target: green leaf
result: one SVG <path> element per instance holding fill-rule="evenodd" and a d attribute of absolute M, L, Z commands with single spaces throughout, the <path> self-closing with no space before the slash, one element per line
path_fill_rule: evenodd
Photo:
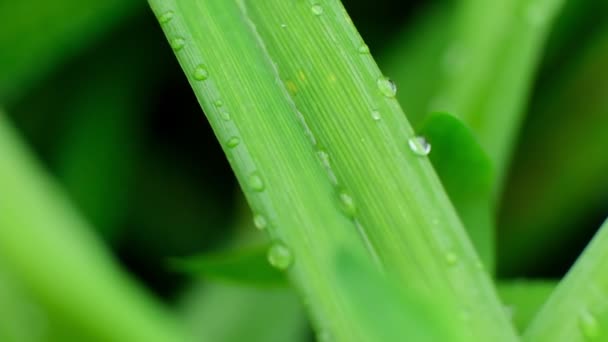
<path fill-rule="evenodd" d="M 446 298 L 445 305 L 461 323 L 459 327 L 473 339 L 515 340 L 515 333 L 503 313 L 488 274 L 480 271 L 480 262 L 430 163 L 420 150 L 412 150 L 408 145 L 414 134 L 396 100 L 393 84 L 381 74 L 339 1 L 289 3 L 282 1 L 231 1 L 151 0 L 152 6 L 216 134 L 223 145 L 254 212 L 266 218 L 269 233 L 282 252 L 289 250 L 294 263 L 289 269 L 290 277 L 309 303 L 318 329 L 331 332 L 337 340 L 354 341 L 363 328 L 344 306 L 350 300 L 327 275 L 330 270 L 327 263 L 340 247 L 355 255 L 365 254 L 405 283 L 423 292 Z M 464 310 L 469 313 L 465 319 L 459 314 Z"/>
<path fill-rule="evenodd" d="M 179 259 L 174 259 L 170 261 L 170 266 L 176 270 L 197 276 L 244 285 L 265 287 L 270 286 L 287 286 L 285 274 L 272 267 L 267 260 L 267 254 L 269 249 L 268 245 L 244 248 L 211 254 Z"/>
<path fill-rule="evenodd" d="M 436 113 L 427 118 L 423 123 L 419 131 L 432 146 L 431 161 L 446 191 L 459 214 L 480 257 L 486 267 L 490 270 L 494 270 L 494 240 L 495 228 L 491 209 L 493 180 L 493 170 L 491 162 L 469 129 L 455 117 L 448 114 Z"/>
<path fill-rule="evenodd" d="M 547 341 L 555 342 L 566 341 L 570 342 L 585 341 L 605 341 L 608 337 L 608 275 L 605 270 L 608 262 L 608 219 L 600 228 L 593 239 L 571 269 L 550 296 L 525 332 L 524 341 L 542 342 Z"/>
<path fill-rule="evenodd" d="M 365 253 L 363 244 L 358 239 L 352 222 L 340 212 L 334 191 L 306 136 L 297 111 L 277 78 L 272 62 L 268 58 L 237 3 L 233 1 L 212 0 L 208 1 L 151 1 L 151 5 L 163 28 L 235 172 L 254 214 L 266 222 L 265 227 L 275 245 L 285 247 L 293 257 L 293 264 L 287 267 L 290 278 L 309 303 L 316 326 L 331 330 L 343 340 L 355 340 L 360 328 L 343 307 L 346 299 L 337 289 L 335 282 L 327 277 L 333 268 L 327 262 L 339 246 L 356 253 Z"/>
<path fill-rule="evenodd" d="M 10 125 L 6 115 L 0 112 L 0 185 L 3 195 L 0 205 L 0 263 L 31 293 L 31 297 L 48 311 L 70 324 L 73 329 L 94 340 L 121 341 L 180 341 L 186 338 L 178 325 L 161 306 L 134 285 L 131 281 L 118 267 L 103 244 L 97 239 L 92 229 L 74 209 L 63 193 L 47 175 Z M 83 311 L 82 303 L 96 303 Z M 98 324 L 101 316 L 106 324 Z"/>

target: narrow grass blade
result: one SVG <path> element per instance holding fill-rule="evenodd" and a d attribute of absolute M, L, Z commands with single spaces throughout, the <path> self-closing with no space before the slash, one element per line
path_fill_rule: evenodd
<path fill-rule="evenodd" d="M 606 265 L 608 261 L 608 219 L 601 227 L 596 235 L 575 264 L 548 299 L 525 332 L 524 341 L 542 342 L 547 341 L 555 342 L 566 341 L 570 342 L 585 341 L 605 341 L 608 337 L 608 276 L 606 272 Z"/>
<path fill-rule="evenodd" d="M 242 2 L 247 14 L 277 68 L 278 73 L 310 130 L 314 147 L 325 165 L 336 192 L 343 203 L 345 213 L 353 220 L 372 255 L 376 257 L 387 271 L 404 283 L 442 298 L 453 298 L 452 302 L 445 303 L 462 322 L 462 329 L 478 340 L 511 340 L 515 336 L 501 309 L 487 273 L 480 271 L 478 258 L 427 157 L 428 146 L 414 134 L 395 98 L 397 90 L 392 82 L 382 75 L 339 1 L 304 1 L 293 3 L 276 0 Z"/>
<path fill-rule="evenodd" d="M 329 262 L 335 250 L 342 247 L 356 254 L 365 253 L 363 244 L 358 240 L 353 223 L 341 213 L 332 187 L 315 155 L 297 112 L 275 74 L 273 65 L 257 42 L 235 1 L 219 0 L 202 1 L 151 0 L 151 5 L 161 24 L 234 170 L 257 220 L 265 223 L 260 225 L 272 237 L 273 245 L 269 252 L 274 264 L 287 271 L 312 312 L 316 327 L 321 331 L 331 331 L 338 340 L 349 341 L 356 340 L 361 328 L 345 308 L 346 299 L 328 275 L 333 271 Z"/>
<path fill-rule="evenodd" d="M 55 184 L 45 175 L 11 127 L 5 115 L 0 113 L 0 186 L 2 193 L 0 200 L 0 263 L 23 284 L 27 287 L 33 298 L 55 314 L 70 322 L 73 329 L 80 329 L 88 338 L 110 341 L 180 341 L 186 338 L 168 313 L 133 286 L 117 268 L 112 259 L 94 236 L 92 230 L 75 211 Z M 87 310 L 82 310 L 83 305 L 87 305 Z"/>
<path fill-rule="evenodd" d="M 498 293 L 505 306 L 505 309 L 512 319 L 516 327 L 520 333 L 524 332 L 556 287 L 557 282 L 549 280 L 502 280 L 497 285 Z"/>
<path fill-rule="evenodd" d="M 291 272 L 292 277 L 304 292 L 312 309 L 316 309 L 317 324 L 331 325 L 328 329 L 337 340 L 351 340 L 357 334 L 345 315 L 350 312 L 342 306 L 334 284 L 318 278 L 326 260 L 336 251 L 338 236 L 356 253 L 358 244 L 351 242 L 357 232 L 372 256 L 403 281 L 420 290 L 446 300 L 446 307 L 464 323 L 461 329 L 477 339 L 514 340 L 515 335 L 500 306 L 487 274 L 480 271 L 480 263 L 425 154 L 426 148 L 413 134 L 396 102 L 392 83 L 381 76 L 366 47 L 350 23 L 341 5 L 335 0 L 320 4 L 304 2 L 294 4 L 277 1 L 240 3 L 251 23 L 244 23 L 231 1 L 157 1 L 150 2 L 208 117 L 227 153 L 255 212 L 268 218 L 271 235 L 285 242 L 297 260 Z M 315 152 L 327 171 L 322 180 L 317 175 L 318 161 L 310 159 Z M 316 217 L 333 217 L 338 206 L 342 209 L 341 220 L 320 220 Z M 283 84 L 291 94 L 291 99 L 282 89 Z M 351 218 L 344 228 L 344 216 Z M 277 66 L 280 80 L 273 65 Z"/>

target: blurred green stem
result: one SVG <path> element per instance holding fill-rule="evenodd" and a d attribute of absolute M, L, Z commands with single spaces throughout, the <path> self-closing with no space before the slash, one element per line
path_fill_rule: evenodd
<path fill-rule="evenodd" d="M 0 185 L 4 195 L 0 201 L 0 260 L 38 302 L 45 306 L 48 310 L 72 323 L 73 329 L 81 329 L 89 338 L 110 341 L 181 341 L 185 339 L 177 325 L 167 313 L 131 283 L 117 267 L 112 258 L 96 238 L 91 228 L 76 212 L 53 181 L 49 179 L 13 130 L 4 114 L 0 114 Z"/>

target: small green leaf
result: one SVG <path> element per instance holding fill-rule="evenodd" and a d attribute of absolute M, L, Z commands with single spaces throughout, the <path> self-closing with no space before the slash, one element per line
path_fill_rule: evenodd
<path fill-rule="evenodd" d="M 284 286 L 288 285 L 285 274 L 274 268 L 268 263 L 266 255 L 269 248 L 268 246 L 257 246 L 219 252 L 214 254 L 208 254 L 182 259 L 174 259 L 170 260 L 170 266 L 179 271 L 202 276 L 210 279 L 253 286 L 269 287 Z"/>
<path fill-rule="evenodd" d="M 486 267 L 490 269 L 494 269 L 494 224 L 492 220 L 491 198 L 493 191 L 494 173 L 492 163 L 470 129 L 455 117 L 448 114 L 436 113 L 427 118 L 419 131 L 432 146 L 432 152 L 429 156 L 434 167 L 440 178 L 442 183 L 465 226 L 473 243 Z"/>

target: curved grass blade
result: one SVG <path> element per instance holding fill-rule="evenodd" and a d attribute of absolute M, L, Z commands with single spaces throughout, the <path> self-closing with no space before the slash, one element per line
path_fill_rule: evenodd
<path fill-rule="evenodd" d="M 319 331 L 329 331 L 340 340 L 349 341 L 356 340 L 361 328 L 344 307 L 348 300 L 327 275 L 333 271 L 328 262 L 336 249 L 342 247 L 356 254 L 365 253 L 363 244 L 358 239 L 352 222 L 341 213 L 335 195 L 322 167 L 316 158 L 296 109 L 279 82 L 271 62 L 251 31 L 236 2 L 221 0 L 198 1 L 188 0 L 151 0 L 151 6 L 157 16 L 180 63 L 237 176 L 258 223 L 271 237 L 274 249 L 269 250 L 276 266 L 287 271 L 312 312 L 315 325 Z"/>
<path fill-rule="evenodd" d="M 242 1 L 245 10 L 277 68 L 279 74 L 314 138 L 314 146 L 328 170 L 329 177 L 343 202 L 345 212 L 359 228 L 362 239 L 366 241 L 370 252 L 399 281 L 442 298 L 449 298 L 444 305 L 451 308 L 454 317 L 462 317 L 462 328 L 474 339 L 511 340 L 515 336 L 501 309 L 487 274 L 480 271 L 478 259 L 459 220 L 426 156 L 429 147 L 416 137 L 395 99 L 396 86 L 381 74 L 361 38 L 357 33 L 339 1 L 306 1 L 292 3 L 276 0 L 264 1 Z"/>

